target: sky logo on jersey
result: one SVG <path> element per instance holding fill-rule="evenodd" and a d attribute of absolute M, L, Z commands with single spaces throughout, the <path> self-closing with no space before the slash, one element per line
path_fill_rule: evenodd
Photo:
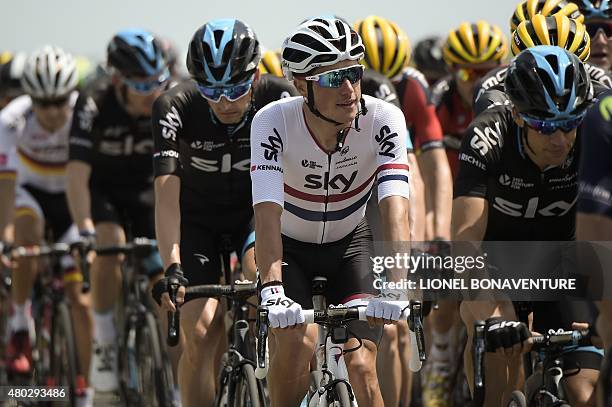
<path fill-rule="evenodd" d="M 485 156 L 493 146 L 503 146 L 503 141 L 501 138 L 501 127 L 499 122 L 495 122 L 495 130 L 490 127 L 485 127 L 483 131 L 479 127 L 474 127 L 473 130 L 475 134 L 470 141 L 470 146 L 475 149 L 477 149 L 482 156 Z"/>
<path fill-rule="evenodd" d="M 391 132 L 391 130 L 386 124 L 380 129 L 379 134 L 375 135 L 375 140 L 379 143 L 380 149 L 378 155 L 384 156 L 392 158 L 397 157 L 392 152 L 395 148 L 395 144 L 390 140 L 398 136 L 396 132 Z"/>
<path fill-rule="evenodd" d="M 562 200 L 551 203 L 543 208 L 539 208 L 539 197 L 534 197 L 528 200 L 526 205 L 509 201 L 500 197 L 495 197 L 493 207 L 497 210 L 509 216 L 516 217 L 521 217 L 529 219 L 535 218 L 537 215 L 546 217 L 557 216 L 562 216 L 568 213 L 574 205 L 577 199 L 577 197 L 571 202 L 567 202 Z"/>
<path fill-rule="evenodd" d="M 182 128 L 182 120 L 177 110 L 173 105 L 171 107 L 170 111 L 166 113 L 165 118 L 159 120 L 159 123 L 162 127 L 162 137 L 165 139 L 171 139 L 172 141 L 176 141 L 176 134 L 179 128 Z"/>
<path fill-rule="evenodd" d="M 354 171 L 349 178 L 346 177 L 342 174 L 338 174 L 331 178 L 329 176 L 329 172 L 325 172 L 323 176 L 316 174 L 309 174 L 304 177 L 306 182 L 304 185 L 305 188 L 314 189 L 321 189 L 319 188 L 327 189 L 330 187 L 335 190 L 341 189 L 341 193 L 347 192 L 352 184 L 356 178 L 358 171 Z"/>
<path fill-rule="evenodd" d="M 278 132 L 276 128 L 273 128 L 275 135 L 269 136 L 268 139 L 268 144 L 263 143 L 259 144 L 264 148 L 264 158 L 269 161 L 273 161 L 278 162 L 278 153 L 283 151 L 283 144 L 282 139 Z"/>

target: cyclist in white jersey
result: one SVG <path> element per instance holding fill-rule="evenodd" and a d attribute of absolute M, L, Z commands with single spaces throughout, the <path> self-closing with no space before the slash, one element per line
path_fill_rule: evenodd
<path fill-rule="evenodd" d="M 361 95 L 360 80 L 364 69 L 359 62 L 365 50 L 360 37 L 349 25 L 336 18 L 317 18 L 305 21 L 283 42 L 282 59 L 285 73 L 303 96 L 284 99 L 267 105 L 254 117 L 251 133 L 251 173 L 256 229 L 256 257 L 260 279 L 260 302 L 268 307 L 270 323 L 272 327 L 269 384 L 272 405 L 285 406 L 298 405 L 308 386 L 308 365 L 314 351 L 316 331 L 314 326 L 305 327 L 302 308 L 311 308 L 311 281 L 314 276 L 328 277 L 327 304 L 354 303 L 375 294 L 369 248 L 372 237 L 364 217 L 367 201 L 373 187 L 377 185 L 385 241 L 409 241 L 408 210 L 409 183 L 405 140 L 406 124 L 401 110 L 381 100 Z M 354 324 L 353 329 L 364 340 L 361 349 L 344 355 L 359 405 L 383 406 L 376 374 L 376 342 L 380 337 L 380 329 L 368 328 L 364 322 Z M 384 294 L 368 301 L 367 314 L 372 324 L 397 321 L 407 302 L 385 300 Z M 346 346 L 350 348 L 358 343 L 353 337 Z M 399 273 L 388 273 L 388 278 L 397 279 Z"/>
<path fill-rule="evenodd" d="M 78 240 L 78 233 L 71 220 L 65 197 L 66 178 L 65 167 L 68 157 L 68 137 L 73 110 L 77 97 L 76 87 L 78 78 L 73 57 L 61 49 L 50 46 L 46 46 L 31 55 L 25 63 L 22 84 L 26 94 L 15 99 L 0 113 L 0 231 L 14 223 L 14 244 L 19 245 L 39 244 L 45 236 L 44 230 L 50 231 L 54 240 L 70 243 Z M 7 369 L 13 373 L 24 374 L 30 372 L 32 365 L 31 345 L 33 327 L 30 298 L 37 270 L 37 260 L 20 259 L 12 275 L 12 313 L 9 323 L 11 338 L 7 352 Z M 70 299 L 75 325 L 82 329 L 75 330 L 78 349 L 82 355 L 91 339 L 86 328 L 91 323 L 86 304 L 81 292 L 82 286 L 82 276 L 69 255 L 61 260 L 65 271 L 66 292 Z M 82 363 L 81 372 L 87 372 L 87 358 L 79 358 Z M 92 394 L 83 388 L 83 398 L 90 398 Z"/>

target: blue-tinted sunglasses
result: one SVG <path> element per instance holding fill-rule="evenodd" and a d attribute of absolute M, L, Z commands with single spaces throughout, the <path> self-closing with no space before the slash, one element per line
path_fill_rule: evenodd
<path fill-rule="evenodd" d="M 234 85 L 222 87 L 212 87 L 204 86 L 198 83 L 197 88 L 204 98 L 213 103 L 218 103 L 223 95 L 228 101 L 233 102 L 245 96 L 252 87 L 253 80 L 252 78 L 244 82 Z"/>
<path fill-rule="evenodd" d="M 123 77 L 122 80 L 129 88 L 139 93 L 148 94 L 153 92 L 157 90 L 166 84 L 170 77 L 170 73 L 167 68 L 165 71 L 156 78 L 148 80 L 136 80 Z"/>
<path fill-rule="evenodd" d="M 345 79 L 348 79 L 351 84 L 355 84 L 362 79 L 364 68 L 362 65 L 355 65 L 350 67 L 332 70 L 324 72 L 303 78 L 308 81 L 315 81 L 320 87 L 329 88 L 337 88 L 341 87 Z"/>
<path fill-rule="evenodd" d="M 544 120 L 532 118 L 521 114 L 520 116 L 530 128 L 531 128 L 542 134 L 548 135 L 552 134 L 558 130 L 567 133 L 577 128 L 583 121 L 585 116 L 585 111 L 582 114 L 574 118 L 558 120 Z"/>

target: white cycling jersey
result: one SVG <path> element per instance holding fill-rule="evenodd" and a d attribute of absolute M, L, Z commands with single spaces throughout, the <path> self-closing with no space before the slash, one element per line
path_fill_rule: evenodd
<path fill-rule="evenodd" d="M 274 202 L 284 207 L 281 220 L 281 228 L 284 235 L 303 242 L 318 243 L 334 242 L 344 237 L 352 231 L 364 217 L 367 203 L 373 187 L 377 182 L 379 201 L 390 196 L 409 197 L 409 177 L 406 146 L 406 126 L 404 116 L 400 109 L 384 101 L 364 95 L 367 113 L 359 117 L 360 132 L 352 129 L 348 132 L 343 146 L 339 151 L 328 153 L 318 143 L 308 128 L 304 118 L 302 97 L 287 98 L 267 105 L 255 115 L 251 128 L 251 169 L 253 205 L 263 202 Z"/>
<path fill-rule="evenodd" d="M 24 95 L 15 99 L 0 112 L 0 176 L 11 177 L 17 176 L 17 185 L 28 184 L 50 193 L 64 192 L 66 187 L 65 168 L 68 160 L 69 142 L 68 144 L 69 134 L 72 118 L 68 119 L 63 127 L 55 132 L 51 133 L 41 127 L 32 110 L 32 102 L 30 96 Z M 71 108 L 74 107 L 78 94 L 74 91 L 69 101 Z"/>

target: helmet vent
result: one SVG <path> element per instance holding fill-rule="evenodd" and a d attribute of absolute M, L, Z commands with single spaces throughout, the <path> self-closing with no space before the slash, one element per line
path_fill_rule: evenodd
<path fill-rule="evenodd" d="M 312 39 L 310 36 L 301 33 L 297 33 L 291 40 L 296 43 L 303 44 L 306 46 L 319 52 L 327 52 L 331 51 L 330 49 L 320 42 Z"/>
<path fill-rule="evenodd" d="M 549 54 L 550 55 L 546 55 L 545 58 L 548 62 L 555 74 L 559 75 L 559 66 L 557 57 L 558 56 Z M 545 76 L 548 77 L 548 75 Z"/>
<path fill-rule="evenodd" d="M 213 33 L 215 42 L 215 46 L 219 49 L 220 45 L 224 32 L 223 30 L 215 30 Z"/>

